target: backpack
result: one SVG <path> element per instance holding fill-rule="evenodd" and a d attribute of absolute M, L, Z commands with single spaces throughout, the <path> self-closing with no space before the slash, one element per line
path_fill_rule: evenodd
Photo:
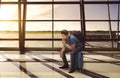
<path fill-rule="evenodd" d="M 73 34 L 84 46 L 84 38 L 83 34 L 79 31 L 72 31 L 71 34 Z"/>

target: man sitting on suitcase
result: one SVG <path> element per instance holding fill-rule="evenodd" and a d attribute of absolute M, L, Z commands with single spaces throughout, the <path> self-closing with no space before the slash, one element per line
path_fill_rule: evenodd
<path fill-rule="evenodd" d="M 70 57 L 71 63 L 69 64 L 71 64 L 70 68 L 69 73 L 73 73 L 76 69 L 75 68 L 75 58 L 77 55 L 77 53 L 81 51 L 83 46 L 81 42 L 72 34 L 69 34 L 67 30 L 62 30 L 61 32 L 62 38 L 62 42 L 63 46 L 60 53 L 60 57 L 62 58 L 64 65 L 62 67 L 58 67 L 62 69 L 69 68 L 68 62 L 66 58 L 66 55 L 65 54 L 69 52 L 70 52 Z"/>

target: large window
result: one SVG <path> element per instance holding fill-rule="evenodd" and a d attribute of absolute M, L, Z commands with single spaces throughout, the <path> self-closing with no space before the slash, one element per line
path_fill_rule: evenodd
<path fill-rule="evenodd" d="M 35 49 L 39 50 L 43 49 L 46 50 L 53 49 L 58 50 L 62 47 L 61 40 L 61 36 L 60 32 L 62 29 L 66 29 L 70 31 L 71 31 L 75 30 L 80 31 L 84 34 L 85 40 L 85 50 L 89 49 L 94 50 L 95 50 L 95 48 L 99 50 L 103 49 L 112 50 L 119 50 L 120 44 L 119 37 L 120 31 L 119 23 L 120 25 L 120 7 L 119 0 L 0 0 L 0 27 L 0 42 L 3 44 L 0 44 L 0 48 L 4 47 L 11 48 L 17 48 L 21 51 L 28 49 L 35 50 Z"/>

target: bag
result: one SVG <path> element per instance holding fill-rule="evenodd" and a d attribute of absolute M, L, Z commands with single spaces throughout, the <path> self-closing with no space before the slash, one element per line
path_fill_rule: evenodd
<path fill-rule="evenodd" d="M 82 52 L 78 52 L 76 57 L 75 58 L 75 69 L 82 69 L 83 67 L 83 56 Z"/>
<path fill-rule="evenodd" d="M 79 31 L 72 31 L 71 34 L 73 34 L 84 46 L 84 38 L 83 34 Z"/>

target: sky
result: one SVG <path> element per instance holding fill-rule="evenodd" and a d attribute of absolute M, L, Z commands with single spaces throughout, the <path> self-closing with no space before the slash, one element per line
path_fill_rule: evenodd
<path fill-rule="evenodd" d="M 55 6 L 54 4 L 54 19 L 56 20 L 80 20 L 80 10 L 79 5 L 72 5 L 74 4 L 68 5 L 61 5 L 56 4 Z M 52 5 L 27 5 L 27 15 L 26 19 L 29 20 L 51 20 L 52 18 Z M 96 4 L 92 5 L 88 4 L 89 5 L 85 5 L 85 19 L 88 20 L 100 20 L 98 19 L 104 20 L 108 20 L 108 12 L 107 5 L 103 4 L 98 5 Z M 5 4 L 0 6 L 0 20 L 17 20 L 18 18 L 18 5 L 9 5 Z M 26 30 L 29 31 L 41 31 L 46 30 L 44 31 L 52 30 L 52 22 L 27 22 L 26 25 Z M 73 30 L 81 30 L 80 23 L 79 21 L 77 22 L 54 22 L 54 30 L 60 30 L 64 29 Z M 107 31 L 109 28 L 109 23 L 107 22 L 86 22 L 86 30 L 91 31 L 102 31 L 100 30 Z M 0 31 L 7 30 L 14 30 L 14 31 L 18 30 L 18 22 L 0 22 L 0 27 L 1 25 Z M 112 20 L 117 20 L 118 16 L 118 6 L 114 4 L 112 5 L 110 5 L 110 14 Z M 117 22 L 113 22 L 111 23 L 112 27 L 112 30 L 117 30 Z M 53 0 L 56 1 L 80 1 L 78 0 Z M 52 1 L 50 0 L 26 0 L 29 1 Z M 104 0 L 85 0 L 88 1 L 106 1 Z M 1 0 L 4 1 L 19 1 L 17 0 Z"/>

